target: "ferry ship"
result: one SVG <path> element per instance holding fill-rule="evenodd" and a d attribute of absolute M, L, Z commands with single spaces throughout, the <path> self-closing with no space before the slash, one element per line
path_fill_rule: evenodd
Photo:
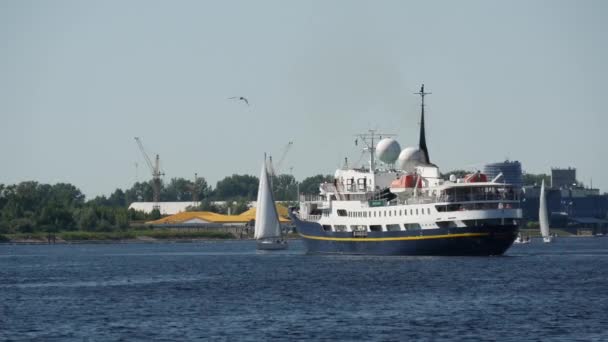
<path fill-rule="evenodd" d="M 425 135 L 424 118 L 424 97 L 431 93 L 425 93 L 423 84 L 417 95 L 422 96 L 419 146 L 402 149 L 394 139 L 373 130 L 358 136 L 356 142 L 361 140 L 370 156 L 369 167 L 348 167 L 347 163 L 335 172 L 334 181 L 320 184 L 320 195 L 300 195 L 300 207 L 290 210 L 290 216 L 303 240 L 308 253 L 384 255 L 447 255 L 478 256 L 501 255 L 512 245 L 518 233 L 522 214 L 519 204 L 520 188 L 514 185 L 506 184 L 501 174 L 490 180 L 479 171 L 460 178 L 450 174 L 446 180 L 442 178 L 438 167 L 430 161 Z"/>

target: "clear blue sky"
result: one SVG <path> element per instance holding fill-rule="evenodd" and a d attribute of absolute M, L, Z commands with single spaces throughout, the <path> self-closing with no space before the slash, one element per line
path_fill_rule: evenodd
<path fill-rule="evenodd" d="M 373 128 L 395 133 L 403 147 L 417 144 L 418 98 L 413 94 L 423 81 L 433 94 L 428 97 L 427 138 L 432 160 L 444 170 L 472 167 L 509 158 L 521 161 L 526 172 L 549 172 L 551 166 L 576 166 L 580 180 L 608 191 L 607 133 L 608 27 L 608 1 L 128 1 L 5 1 L 0 1 L 0 183 L 9 184 L 26 180 L 45 182 L 72 182 L 90 197 L 130 186 L 135 179 L 135 162 L 139 162 L 139 180 L 149 176 L 133 138 L 140 135 L 150 154 L 160 153 L 167 181 L 172 177 L 192 177 L 196 171 L 213 185 L 224 176 L 236 173 L 257 174 L 264 151 L 278 156 L 289 140 L 295 143 L 284 164 L 299 179 L 319 173 L 332 173 L 346 155 L 354 161 L 360 157 L 352 135 Z M 244 95 L 252 102 L 250 107 L 225 98 Z"/>

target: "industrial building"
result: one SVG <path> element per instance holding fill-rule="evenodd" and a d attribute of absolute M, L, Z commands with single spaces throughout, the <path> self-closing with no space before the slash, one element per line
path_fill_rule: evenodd
<path fill-rule="evenodd" d="M 170 215 L 174 215 L 179 213 L 186 212 L 190 208 L 195 208 L 200 206 L 201 202 L 195 201 L 191 202 L 183 201 L 178 202 L 134 202 L 129 205 L 128 209 L 131 209 L 149 214 L 157 208 L 162 216 Z M 212 201 L 210 204 L 217 207 L 224 207 L 232 202 L 224 201 Z M 246 205 L 250 208 L 256 208 L 256 201 L 251 201 Z"/>
<path fill-rule="evenodd" d="M 185 225 L 208 224 L 228 224 L 245 225 L 250 223 L 255 220 L 256 214 L 256 208 L 252 208 L 238 215 L 227 215 L 204 211 L 182 212 L 153 221 L 147 222 L 147 224 L 156 226 L 161 225 Z M 276 204 L 277 211 L 280 223 L 286 223 L 290 222 L 288 215 L 288 209 L 280 204 Z"/>
<path fill-rule="evenodd" d="M 161 228 L 180 231 L 215 231 L 229 233 L 241 238 L 251 237 L 253 233 L 256 215 L 256 208 L 252 208 L 238 215 L 225 215 L 206 211 L 188 212 L 182 212 L 153 221 L 145 223 L 152 228 Z M 276 204 L 277 211 L 281 225 L 288 231 L 290 230 L 289 224 L 292 223 L 288 217 L 288 209 L 280 204 Z"/>
<path fill-rule="evenodd" d="M 576 169 L 568 167 L 567 169 L 557 168 L 551 168 L 551 187 L 559 189 L 562 188 L 569 188 L 577 186 L 576 173 Z"/>
<path fill-rule="evenodd" d="M 161 215 L 173 215 L 181 212 L 185 212 L 189 207 L 198 207 L 200 204 L 200 202 L 134 202 L 129 205 L 129 207 L 127 208 L 143 212 L 147 214 L 151 213 L 154 209 L 158 209 Z"/>
<path fill-rule="evenodd" d="M 501 172 L 505 183 L 516 185 L 517 187 L 521 187 L 523 184 L 523 180 L 521 164 L 519 161 L 513 161 L 505 160 L 507 161 L 496 163 L 492 163 L 484 165 L 483 169 L 483 173 L 487 175 L 488 179 L 495 179 Z"/>
<path fill-rule="evenodd" d="M 608 233 L 608 194 L 601 195 L 599 189 L 588 188 L 580 185 L 576 178 L 576 168 L 561 169 L 554 167 L 551 171 L 551 187 L 546 189 L 546 195 L 548 210 L 550 214 L 550 223 L 552 227 L 565 228 L 573 233 L 579 233 L 584 230 L 594 234 L 601 233 Z M 531 185 L 522 187 L 522 196 L 521 205 L 524 219 L 538 221 L 540 185 Z"/>

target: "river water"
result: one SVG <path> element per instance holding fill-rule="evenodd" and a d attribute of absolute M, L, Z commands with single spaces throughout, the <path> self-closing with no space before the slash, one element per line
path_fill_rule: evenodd
<path fill-rule="evenodd" d="M 206 340 L 228 341 L 301 340 L 329 340 L 404 341 L 409 340 L 486 341 L 608 341 L 608 238 L 562 238 L 551 245 L 536 240 L 527 245 L 514 245 L 503 257 L 389 257 L 305 255 L 301 241 L 292 241 L 288 251 L 257 253 L 253 241 L 232 241 L 188 243 L 47 245 L 0 245 L 0 341 L 163 341 Z"/>

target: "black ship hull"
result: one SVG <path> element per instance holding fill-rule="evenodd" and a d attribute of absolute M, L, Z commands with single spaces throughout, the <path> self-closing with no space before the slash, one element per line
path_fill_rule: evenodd
<path fill-rule="evenodd" d="M 353 232 L 336 232 L 324 231 L 321 225 L 315 222 L 303 221 L 292 215 L 298 234 L 302 237 L 308 253 L 317 254 L 349 254 L 372 255 L 421 255 L 444 256 L 480 256 L 501 255 L 513 244 L 518 232 L 518 226 L 513 225 L 487 226 L 430 229 L 410 231 L 367 232 L 362 235 L 355 236 Z"/>

